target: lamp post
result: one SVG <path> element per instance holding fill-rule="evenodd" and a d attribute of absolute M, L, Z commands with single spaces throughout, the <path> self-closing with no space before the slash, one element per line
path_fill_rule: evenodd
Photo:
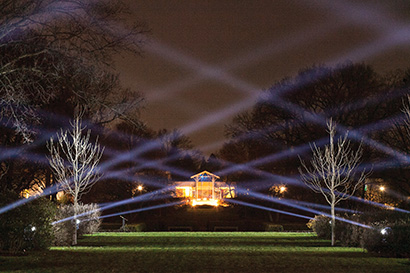
<path fill-rule="evenodd" d="M 144 190 L 144 185 L 140 183 L 138 183 L 136 187 L 132 189 L 132 194 L 133 198 L 135 196 L 141 195 L 142 193 L 145 189 Z"/>
<path fill-rule="evenodd" d="M 283 195 L 284 193 L 284 191 L 285 193 L 287 189 L 286 186 L 282 186 L 279 188 L 279 192 Z"/>

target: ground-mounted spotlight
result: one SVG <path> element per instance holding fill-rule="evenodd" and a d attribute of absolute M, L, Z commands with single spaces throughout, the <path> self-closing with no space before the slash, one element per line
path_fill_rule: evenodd
<path fill-rule="evenodd" d="M 387 235 L 391 233 L 391 228 L 389 227 L 384 227 L 386 228 L 382 228 L 380 231 L 380 232 L 383 236 Z"/>
<path fill-rule="evenodd" d="M 36 227 L 30 224 L 31 225 L 29 225 L 25 228 L 24 229 L 24 233 L 23 237 L 25 241 L 32 241 L 36 233 L 35 234 L 36 230 Z"/>
<path fill-rule="evenodd" d="M 24 233 L 28 234 L 30 233 L 34 233 L 36 231 L 36 227 L 30 224 L 31 225 L 29 225 L 24 229 Z"/>
<path fill-rule="evenodd" d="M 79 219 L 75 219 L 75 217 L 72 221 L 75 225 L 77 231 L 79 228 L 79 224 L 80 226 L 81 220 Z"/>

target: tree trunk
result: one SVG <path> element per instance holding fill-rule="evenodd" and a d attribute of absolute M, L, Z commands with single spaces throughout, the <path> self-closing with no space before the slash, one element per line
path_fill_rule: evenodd
<path fill-rule="evenodd" d="M 335 222 L 336 224 L 335 217 L 335 205 L 333 201 L 331 204 L 331 245 L 334 246 L 335 244 Z"/>
<path fill-rule="evenodd" d="M 77 200 L 75 198 L 74 203 L 74 210 L 73 227 L 74 227 L 73 238 L 72 245 L 77 245 L 77 226 L 78 226 L 77 222 L 77 218 L 78 204 Z"/>
<path fill-rule="evenodd" d="M 45 178 L 46 188 L 51 187 L 52 185 L 52 173 L 50 169 L 48 168 L 46 169 Z M 52 191 L 54 192 L 50 194 L 50 199 L 51 201 L 56 202 L 57 200 L 57 191 Z"/>

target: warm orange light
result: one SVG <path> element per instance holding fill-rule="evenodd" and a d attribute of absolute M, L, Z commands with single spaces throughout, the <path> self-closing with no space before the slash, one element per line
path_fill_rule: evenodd
<path fill-rule="evenodd" d="M 288 189 L 284 186 L 281 186 L 280 189 L 280 193 L 282 193 L 286 191 Z"/>
<path fill-rule="evenodd" d="M 384 205 L 386 206 L 384 207 L 390 210 L 395 210 L 395 207 L 390 205 L 386 203 Z"/>
<path fill-rule="evenodd" d="M 139 192 L 140 190 L 140 193 L 143 189 L 143 186 L 141 185 L 140 184 L 137 188 Z"/>
<path fill-rule="evenodd" d="M 221 187 L 219 188 L 221 192 L 221 196 L 224 198 L 235 198 L 235 188 L 231 186 L 232 187 Z"/>
<path fill-rule="evenodd" d="M 26 189 L 22 191 L 21 194 L 25 199 L 26 197 L 26 199 L 30 197 L 30 195 L 29 190 Z"/>
<path fill-rule="evenodd" d="M 176 192 L 176 197 L 181 198 L 187 198 L 192 197 L 192 188 L 188 186 L 184 186 L 186 187 L 178 187 L 174 188 L 176 189 L 175 194 Z"/>
<path fill-rule="evenodd" d="M 215 206 L 215 207 L 219 206 L 219 203 L 217 199 L 205 199 L 201 200 L 197 199 L 193 199 L 191 205 L 194 207 L 200 205 L 206 205 Z"/>
<path fill-rule="evenodd" d="M 64 191 L 59 191 L 56 196 L 57 200 L 62 200 L 65 194 Z"/>
<path fill-rule="evenodd" d="M 381 192 L 385 191 L 386 188 L 384 186 L 381 186 L 379 187 L 380 191 L 383 191 Z"/>

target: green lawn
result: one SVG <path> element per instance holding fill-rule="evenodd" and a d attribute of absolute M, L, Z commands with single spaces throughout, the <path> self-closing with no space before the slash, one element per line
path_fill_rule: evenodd
<path fill-rule="evenodd" d="M 410 272 L 410 261 L 406 259 L 378 258 L 371 255 L 358 248 L 330 247 L 329 241 L 319 240 L 310 233 L 239 232 L 148 232 L 146 233 L 100 233 L 81 239 L 77 247 L 53 247 L 49 251 L 33 252 L 26 256 L 10 257 L 0 257 L 0 272 L 250 272 L 254 273 L 265 272 L 311 272 L 315 273 L 328 272 L 361 272 L 383 273 L 390 272 Z"/>

